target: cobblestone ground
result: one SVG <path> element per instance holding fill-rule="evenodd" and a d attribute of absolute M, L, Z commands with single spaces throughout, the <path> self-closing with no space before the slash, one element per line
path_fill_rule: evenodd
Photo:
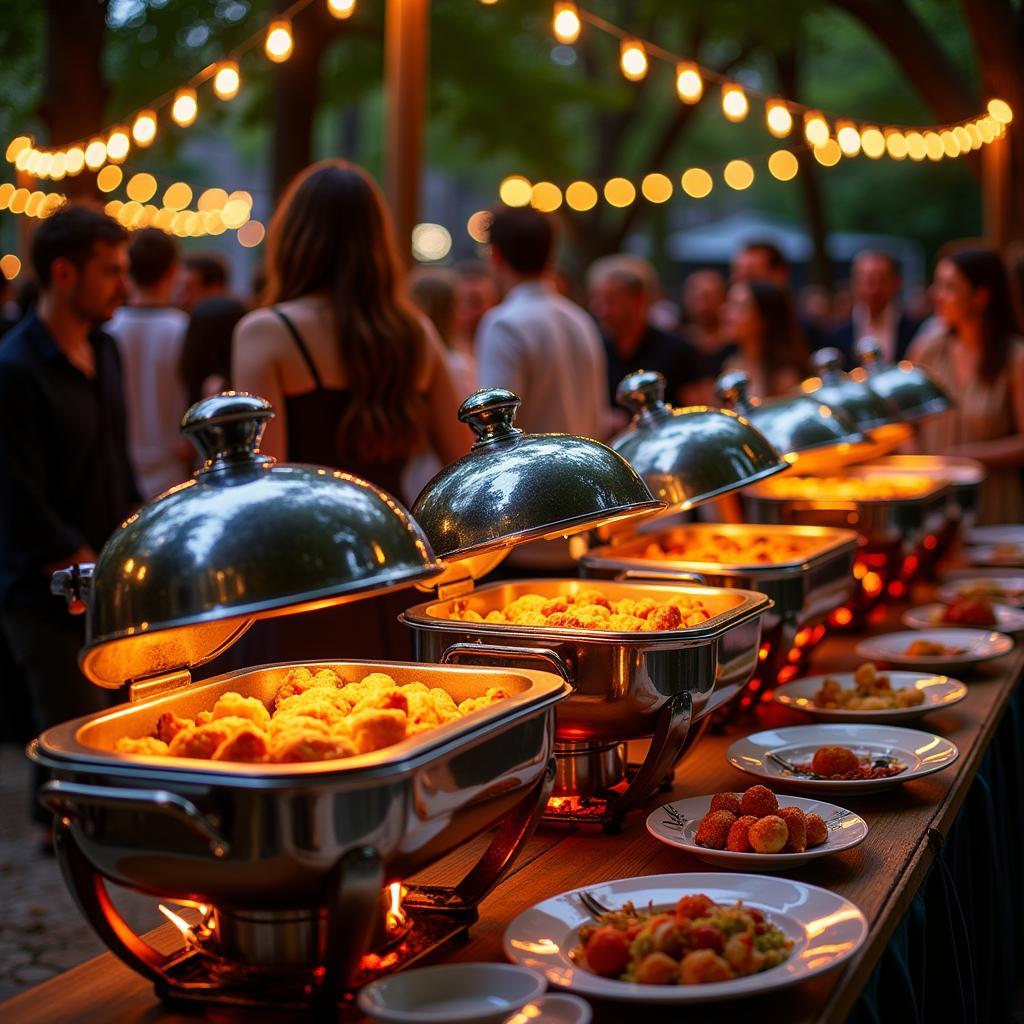
<path fill-rule="evenodd" d="M 39 830 L 27 820 L 27 798 L 30 769 L 21 747 L 0 744 L 0 1002 L 106 950 L 81 915 L 65 887 L 54 857 L 39 852 Z M 152 900 L 125 892 L 122 897 L 114 896 L 124 916 L 134 928 L 145 932 L 163 921 Z"/>

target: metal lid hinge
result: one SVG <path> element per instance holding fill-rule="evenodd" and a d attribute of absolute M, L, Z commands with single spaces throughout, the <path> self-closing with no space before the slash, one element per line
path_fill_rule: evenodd
<path fill-rule="evenodd" d="M 192 678 L 188 669 L 181 669 L 175 671 L 143 679 L 129 684 L 129 702 L 134 703 L 181 689 L 191 684 Z"/>

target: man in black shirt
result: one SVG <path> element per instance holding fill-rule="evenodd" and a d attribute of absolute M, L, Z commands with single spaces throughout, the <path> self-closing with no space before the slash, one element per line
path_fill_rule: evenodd
<path fill-rule="evenodd" d="M 41 223 L 32 241 L 31 259 L 41 290 L 38 306 L 5 336 L 0 346 L 0 623 L 31 692 L 37 730 L 108 706 L 107 693 L 86 681 L 77 667 L 77 656 L 84 640 L 84 620 L 70 616 L 62 600 L 49 594 L 51 572 L 70 563 L 90 561 L 139 500 L 128 459 L 120 363 L 113 338 L 98 329 L 124 300 L 126 292 L 127 234 L 113 219 L 89 207 L 69 206 Z"/>
<path fill-rule="evenodd" d="M 647 319 L 657 288 L 657 280 L 653 267 L 641 258 L 627 255 L 615 255 L 598 260 L 591 266 L 587 278 L 590 310 L 601 328 L 607 356 L 609 394 L 614 407 L 616 389 L 623 377 L 639 370 L 658 371 L 666 378 L 666 399 L 673 404 L 685 405 L 706 400 L 708 383 L 705 362 L 698 351 L 685 340 L 654 327 Z"/>

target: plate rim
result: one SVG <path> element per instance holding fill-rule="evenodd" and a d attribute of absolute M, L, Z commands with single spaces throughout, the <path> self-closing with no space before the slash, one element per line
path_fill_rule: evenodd
<path fill-rule="evenodd" d="M 703 887 L 729 887 L 730 881 L 735 886 L 742 884 L 781 884 L 801 887 L 805 892 L 817 892 L 837 903 L 834 912 L 852 910 L 860 927 L 858 940 L 831 963 L 817 968 L 809 968 L 795 976 L 786 972 L 754 989 L 743 989 L 737 992 L 722 991 L 719 986 L 729 986 L 731 982 L 686 986 L 682 985 L 666 986 L 643 985 L 606 979 L 573 965 L 576 970 L 600 983 L 622 985 L 622 995 L 584 986 L 563 986 L 548 974 L 544 966 L 532 967 L 545 976 L 550 984 L 561 990 L 578 993 L 614 1002 L 661 1004 L 676 1004 L 721 1002 L 754 996 L 798 984 L 845 963 L 862 949 L 870 932 L 870 922 L 857 904 L 832 890 L 790 878 L 778 878 L 769 874 L 748 874 L 741 872 L 709 871 L 663 873 L 612 879 L 564 890 L 524 908 L 509 921 L 502 933 L 502 949 L 506 957 L 514 963 L 527 966 L 512 955 L 509 933 L 521 918 L 551 902 L 602 886 L 612 886 L 624 883 L 639 882 L 652 887 L 675 884 L 686 891 L 696 891 Z M 744 896 L 737 895 L 737 899 L 753 903 Z M 718 881 L 701 881 L 710 878 Z"/>
<path fill-rule="evenodd" d="M 858 641 L 854 649 L 857 656 L 872 660 L 878 660 L 898 665 L 922 665 L 926 667 L 938 669 L 945 665 L 955 666 L 977 664 L 1005 656 L 1013 651 L 1015 643 L 1012 637 L 998 630 L 982 629 L 978 627 L 968 627 L 951 626 L 947 627 L 931 627 L 927 630 L 909 629 L 871 635 L 864 637 Z M 908 642 L 922 638 L 920 634 L 930 632 L 949 632 L 956 631 L 993 634 L 998 638 L 992 642 L 997 645 L 1004 641 L 1008 645 L 1005 650 L 996 651 L 990 650 L 986 653 L 968 653 L 957 655 L 907 655 L 903 653 L 867 653 L 871 646 L 885 639 L 905 635 L 909 638 Z"/>
<path fill-rule="evenodd" d="M 914 613 L 947 606 L 945 602 L 938 600 L 906 609 L 901 616 L 901 623 L 909 629 L 919 631 L 948 628 L 973 628 L 982 629 L 983 627 L 963 626 L 952 624 L 946 624 L 936 625 L 930 622 L 926 625 L 912 625 Z M 1009 617 L 1011 624 L 1004 624 L 997 621 L 995 627 L 984 627 L 988 631 L 1002 633 L 1007 631 L 1014 632 L 1024 629 L 1024 609 L 1001 603 L 991 603 L 997 617 L 1001 614 Z M 917 620 L 923 622 L 925 618 Z M 1012 624 L 1016 620 L 1016 624 Z"/>

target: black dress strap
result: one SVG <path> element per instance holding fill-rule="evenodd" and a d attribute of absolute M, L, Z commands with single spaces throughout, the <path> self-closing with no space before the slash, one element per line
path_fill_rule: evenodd
<path fill-rule="evenodd" d="M 322 387 L 321 380 L 314 362 L 297 328 L 291 319 L 282 311 L 275 307 L 271 307 L 273 313 L 275 313 L 285 326 L 294 340 L 313 378 L 316 389 L 321 391 Z"/>

